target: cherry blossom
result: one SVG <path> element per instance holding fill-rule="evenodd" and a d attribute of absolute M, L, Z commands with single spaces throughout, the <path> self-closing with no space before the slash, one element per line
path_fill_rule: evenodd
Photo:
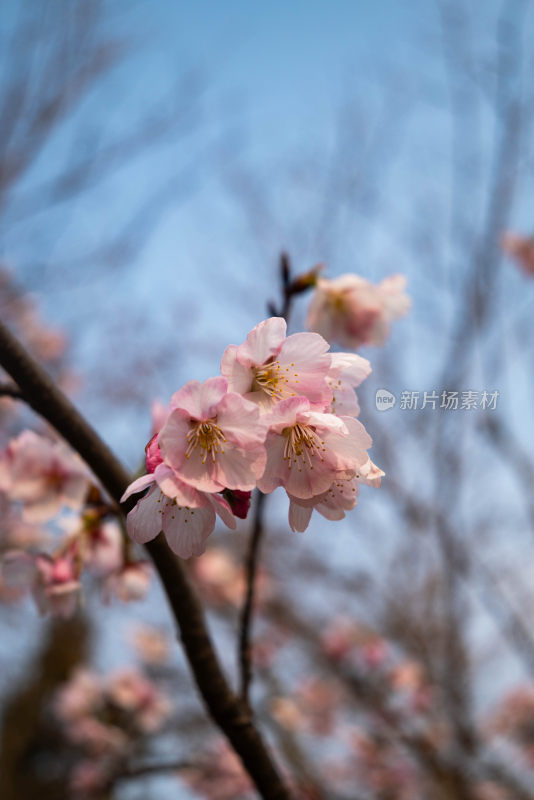
<path fill-rule="evenodd" d="M 328 490 L 336 479 L 351 479 L 368 460 L 367 449 L 373 443 L 362 424 L 351 417 L 341 417 L 312 410 L 309 401 L 303 397 L 285 399 L 276 405 L 269 416 L 271 428 L 266 441 L 268 459 L 265 473 L 258 482 L 259 489 L 267 494 L 282 485 L 289 494 L 297 498 L 311 498 Z"/>
<path fill-rule="evenodd" d="M 227 488 L 244 491 L 251 490 L 264 470 L 266 459 L 264 444 L 267 428 L 267 422 L 260 418 L 259 408 L 235 392 L 227 392 L 228 382 L 220 376 L 201 383 L 191 380 L 171 398 L 172 410 L 158 436 L 157 441 L 164 460 L 181 480 L 201 491 L 218 492 Z"/>
<path fill-rule="evenodd" d="M 341 416 L 358 416 L 360 411 L 358 400 L 354 388 L 358 386 L 368 377 L 372 370 L 369 361 L 355 354 L 347 353 L 332 353 L 331 358 L 331 364 L 328 374 L 328 380 L 333 396 L 330 411 Z"/>
<path fill-rule="evenodd" d="M 9 551 L 3 556 L 2 569 L 3 576 L 7 583 L 30 589 L 39 611 L 43 616 L 47 613 L 66 618 L 72 616 L 77 607 L 81 587 L 79 580 L 79 570 L 74 554 L 71 550 L 53 557 L 42 553 L 34 555 L 20 551 Z"/>
<path fill-rule="evenodd" d="M 136 728 L 144 733 L 152 733 L 157 730 L 168 715 L 172 707 L 168 699 L 157 689 L 155 685 L 136 668 L 131 668 L 118 671 L 110 676 L 107 682 L 106 695 L 108 702 L 133 716 Z"/>
<path fill-rule="evenodd" d="M 127 517 L 127 529 L 130 536 L 141 545 L 155 538 L 162 530 L 172 550 L 182 558 L 188 558 L 194 555 L 198 556 L 204 552 L 207 538 L 214 529 L 216 513 L 228 527 L 234 529 L 236 525 L 234 517 L 226 500 L 220 495 L 200 491 L 180 480 L 168 466 L 161 464 L 156 467 L 155 473 L 143 476 L 132 483 L 121 499 L 121 503 L 131 495 L 150 487 L 150 491 L 139 501 Z"/>
<path fill-rule="evenodd" d="M 406 281 L 403 275 L 392 275 L 376 285 L 355 274 L 345 274 L 332 280 L 320 277 L 317 281 L 317 288 L 310 305 L 307 320 L 307 328 L 319 333 L 329 341 L 354 349 L 364 345 L 383 345 L 388 335 L 391 321 L 406 314 L 410 307 L 411 301 L 404 292 Z"/>
<path fill-rule="evenodd" d="M 84 566 L 91 570 L 94 575 L 101 577 L 108 575 L 120 569 L 123 563 L 123 536 L 118 522 L 114 520 L 103 520 L 99 519 L 94 522 L 88 519 L 83 535 L 83 558 Z"/>
<path fill-rule="evenodd" d="M 378 488 L 385 473 L 381 470 L 368 458 L 353 478 L 340 478 L 334 481 L 327 491 L 307 499 L 297 498 L 290 495 L 289 522 L 292 531 L 302 532 L 307 528 L 314 509 L 328 520 L 342 520 L 345 516 L 345 512 L 353 509 L 357 503 L 360 482 Z"/>
<path fill-rule="evenodd" d="M 87 469 L 79 457 L 61 442 L 53 442 L 27 429 L 10 442 L 0 457 L 0 491 L 5 492 L 10 499 L 23 503 L 23 518 L 29 521 L 45 521 L 50 519 L 65 506 L 75 509 L 81 508 L 91 481 Z"/>
<path fill-rule="evenodd" d="M 145 598 L 149 589 L 153 574 L 152 568 L 149 562 L 145 561 L 131 561 L 122 565 L 115 571 L 108 574 L 103 585 L 103 598 L 105 602 L 109 602 L 113 596 L 124 602 L 139 601 Z"/>
<path fill-rule="evenodd" d="M 280 400 L 299 395 L 307 397 L 311 403 L 324 407 L 331 402 L 332 395 L 327 380 L 327 373 L 331 364 L 328 342 L 316 333 L 297 333 L 286 337 L 286 323 L 283 318 L 272 317 L 256 325 L 241 346 L 231 345 L 226 348 L 221 361 L 221 371 L 228 381 L 229 390 L 238 392 L 267 410 Z"/>

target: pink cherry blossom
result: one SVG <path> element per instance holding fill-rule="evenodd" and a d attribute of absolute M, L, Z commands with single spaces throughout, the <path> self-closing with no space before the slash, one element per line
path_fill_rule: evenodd
<path fill-rule="evenodd" d="M 369 361 L 355 354 L 347 353 L 331 353 L 331 366 L 328 372 L 328 381 L 333 394 L 330 411 L 341 416 L 358 416 L 360 411 L 358 400 L 354 388 L 358 386 L 368 377 L 372 370 Z"/>
<path fill-rule="evenodd" d="M 132 715 L 136 728 L 144 733 L 154 733 L 168 716 L 172 707 L 168 699 L 157 689 L 155 685 L 136 668 L 121 669 L 109 677 L 106 689 L 106 696 L 109 702 L 115 706 Z"/>
<path fill-rule="evenodd" d="M 267 430 L 267 422 L 261 418 L 258 407 L 235 392 L 227 392 L 227 381 L 220 376 L 203 382 L 191 381 L 172 396 L 172 410 L 158 437 L 158 443 L 165 462 L 182 481 L 204 492 L 219 492 L 226 488 L 246 491 L 254 488 L 257 478 L 263 473 L 266 461 L 264 442 Z"/>
<path fill-rule="evenodd" d="M 123 602 L 127 602 L 143 600 L 146 596 L 150 587 L 153 573 L 151 565 L 146 561 L 135 561 L 126 563 L 112 573 L 108 574 L 102 588 L 104 602 L 110 602 L 113 595 Z"/>
<path fill-rule="evenodd" d="M 364 345 L 383 345 L 388 335 L 391 321 L 406 314 L 410 307 L 411 301 L 404 292 L 406 281 L 403 275 L 392 275 L 376 286 L 356 274 L 345 274 L 335 279 L 318 278 L 317 287 L 309 308 L 307 322 L 308 328 L 319 333 L 329 341 L 354 349 Z"/>
<path fill-rule="evenodd" d="M 4 554 L 2 565 L 2 574 L 7 583 L 30 589 L 39 611 L 43 615 L 49 612 L 54 615 L 66 618 L 72 616 L 77 607 L 80 592 L 79 571 L 76 565 L 74 554 L 70 552 L 52 557 L 45 554 L 32 555 L 21 551 L 10 551 Z"/>
<path fill-rule="evenodd" d="M 258 482 L 258 488 L 265 493 L 271 492 L 278 486 L 283 486 L 289 494 L 297 498 L 308 499 L 327 491 L 335 480 L 352 478 L 368 458 L 366 450 L 373 444 L 363 425 L 351 417 L 340 417 L 311 410 L 309 401 L 302 396 L 281 401 L 274 408 L 269 416 L 271 428 L 266 441 L 267 455 L 267 464 L 264 475 Z"/>
<path fill-rule="evenodd" d="M 368 457 L 366 461 L 361 467 L 353 478 L 339 478 L 334 481 L 327 491 L 307 499 L 295 498 L 289 494 L 290 503 L 289 512 L 289 523 L 292 531 L 303 532 L 308 526 L 314 509 L 328 520 L 342 520 L 345 516 L 345 512 L 353 509 L 357 503 L 360 482 L 378 488 L 381 482 L 381 478 L 385 473 L 377 467 Z"/>
<path fill-rule="evenodd" d="M 83 548 L 83 558 L 84 566 L 91 570 L 94 575 L 101 577 L 105 576 L 120 569 L 123 563 L 123 536 L 119 524 L 114 520 L 103 521 L 99 520 L 97 524 L 89 523 L 84 533 Z"/>
<path fill-rule="evenodd" d="M 505 232 L 501 237 L 500 242 L 502 250 L 514 259 L 521 268 L 525 274 L 532 276 L 534 273 L 534 238 L 531 236 L 526 236 L 510 232 Z"/>
<path fill-rule="evenodd" d="M 161 666 L 169 661 L 171 650 L 171 643 L 169 638 L 165 632 L 156 628 L 146 625 L 138 625 L 130 634 L 129 639 L 138 656 L 144 664 L 152 666 Z"/>
<path fill-rule="evenodd" d="M 101 679 L 92 671 L 85 668 L 79 668 L 73 674 L 69 681 L 56 694 L 54 702 L 54 710 L 58 717 L 65 723 L 69 723 L 95 713 L 99 710 L 103 703 L 103 689 Z"/>
<path fill-rule="evenodd" d="M 316 333 L 297 333 L 286 337 L 286 322 L 283 318 L 273 317 L 260 323 L 249 333 L 245 342 L 239 346 L 231 345 L 224 352 L 221 363 L 221 371 L 228 381 L 229 390 L 238 392 L 267 410 L 279 400 L 299 395 L 307 397 L 312 404 L 323 407 L 331 402 L 331 391 L 326 378 L 331 362 L 328 343 Z"/>
<path fill-rule="evenodd" d="M 23 503 L 23 517 L 30 521 L 40 521 L 49 520 L 65 506 L 78 510 L 83 505 L 90 482 L 90 477 L 84 463 L 64 443 L 51 441 L 31 431 L 27 430 L 11 441 L 6 449 L 0 456 L 0 491 L 5 492 L 10 499 Z"/>
<path fill-rule="evenodd" d="M 200 491 L 180 480 L 171 469 L 164 464 L 159 464 L 153 474 L 143 476 L 132 483 L 122 497 L 121 502 L 131 495 L 150 487 L 150 491 L 138 501 L 136 507 L 127 515 L 127 529 L 129 534 L 137 543 L 144 544 L 153 539 L 163 531 L 172 550 L 182 558 L 188 558 L 194 555 L 198 556 L 204 552 L 207 539 L 214 528 L 217 513 L 228 527 L 235 529 L 236 523 L 228 503 L 222 496 Z"/>

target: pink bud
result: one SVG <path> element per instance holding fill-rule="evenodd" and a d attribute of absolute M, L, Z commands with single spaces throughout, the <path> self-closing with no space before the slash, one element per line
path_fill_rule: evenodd
<path fill-rule="evenodd" d="M 233 514 L 239 518 L 246 519 L 250 507 L 251 497 L 251 491 L 246 491 L 225 489 L 221 493 L 229 504 Z"/>
<path fill-rule="evenodd" d="M 158 442 L 158 434 L 156 432 L 145 447 L 146 459 L 146 467 L 148 473 L 153 473 L 158 465 L 162 463 L 163 459 L 161 453 Z"/>

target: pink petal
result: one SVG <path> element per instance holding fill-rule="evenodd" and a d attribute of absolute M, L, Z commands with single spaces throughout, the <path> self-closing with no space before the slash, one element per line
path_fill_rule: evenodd
<path fill-rule="evenodd" d="M 252 331 L 248 334 L 246 341 L 238 348 L 237 355 L 238 360 L 243 366 L 260 365 L 264 364 L 268 359 L 277 354 L 284 339 L 286 334 L 286 323 L 284 319 L 279 317 L 271 317 L 255 326 Z"/>
<path fill-rule="evenodd" d="M 154 487 L 147 496 L 138 501 L 137 505 L 127 516 L 127 530 L 132 539 L 140 544 L 144 544 L 153 539 L 162 531 L 162 514 L 163 496 L 157 487 Z"/>
<path fill-rule="evenodd" d="M 240 394 L 245 394 L 250 391 L 252 385 L 254 374 L 250 367 L 242 364 L 237 359 L 237 353 L 238 347 L 235 345 L 231 345 L 226 348 L 223 354 L 221 362 L 221 372 L 228 382 L 228 391 L 236 392 Z"/>
<path fill-rule="evenodd" d="M 232 392 L 227 394 L 221 401 L 217 409 L 217 423 L 229 441 L 243 448 L 263 443 L 266 437 L 269 424 L 267 419 L 261 416 L 258 407 L 253 403 L 245 399 L 240 395 Z"/>
<path fill-rule="evenodd" d="M 173 394 L 171 401 L 173 408 L 178 409 L 183 409 L 191 417 L 197 420 L 204 420 L 214 417 L 216 413 L 216 406 L 227 390 L 227 382 L 225 378 L 219 376 L 207 380 L 202 383 L 193 379 L 187 383 L 177 392 Z"/>
<path fill-rule="evenodd" d="M 290 497 L 289 514 L 289 524 L 292 531 L 301 532 L 306 530 L 310 522 L 313 510 L 313 506 L 306 507 L 301 505 Z"/>
<path fill-rule="evenodd" d="M 122 496 L 120 500 L 121 504 L 123 502 L 132 495 L 144 490 L 155 481 L 154 474 L 147 474 L 138 478 L 131 483 L 126 490 Z"/>
<path fill-rule="evenodd" d="M 173 505 L 166 508 L 163 517 L 165 535 L 171 549 L 180 557 L 186 559 L 194 555 L 199 556 L 204 552 L 207 538 L 213 530 L 215 523 L 215 513 L 212 506 L 208 505 L 203 508 L 190 509 Z"/>
<path fill-rule="evenodd" d="M 212 504 L 216 513 L 228 528 L 235 530 L 236 526 L 236 521 L 231 509 L 230 505 L 220 494 L 210 494 L 205 497 Z"/>

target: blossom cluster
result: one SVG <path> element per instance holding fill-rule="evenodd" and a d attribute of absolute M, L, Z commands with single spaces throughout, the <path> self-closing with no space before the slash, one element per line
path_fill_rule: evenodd
<path fill-rule="evenodd" d="M 26 430 L 12 440 L 0 454 L 0 497 L 19 510 L 19 517 L 8 511 L 4 517 L 6 531 L 2 543 L 2 596 L 15 598 L 29 589 L 40 612 L 66 617 L 72 615 L 78 605 L 81 589 L 81 576 L 84 569 L 98 581 L 106 602 L 113 595 L 125 600 L 144 598 L 150 579 L 150 569 L 147 562 L 131 560 L 125 551 L 123 534 L 111 508 L 102 499 L 86 466 L 63 442 L 51 440 L 32 431 Z M 61 530 L 61 542 L 52 555 L 45 551 L 47 525 L 51 523 Z M 59 514 L 66 509 L 73 513 L 66 517 Z"/>
<path fill-rule="evenodd" d="M 146 543 L 163 531 L 173 551 L 184 558 L 203 553 L 217 514 L 229 528 L 236 528 L 235 516 L 246 517 L 250 491 L 256 487 L 266 494 L 282 486 L 290 499 L 289 521 L 292 530 L 305 531 L 314 509 L 328 519 L 340 519 L 356 504 L 359 482 L 377 486 L 383 474 L 366 454 L 373 441 L 357 418 L 359 407 L 354 389 L 371 373 L 369 361 L 355 354 L 330 352 L 329 344 L 321 335 L 311 332 L 286 335 L 286 320 L 274 316 L 255 326 L 241 345 L 229 345 L 222 356 L 221 375 L 202 382 L 190 381 L 172 396 L 169 408 L 159 416 L 158 429 L 146 447 L 146 473 L 131 484 L 122 499 L 149 489 L 127 516 L 128 533 L 139 543 Z"/>
<path fill-rule="evenodd" d="M 103 676 L 85 668 L 78 669 L 69 680 L 57 693 L 54 699 L 53 710 L 61 726 L 63 734 L 69 746 L 77 751 L 77 757 L 70 773 L 70 789 L 74 797 L 101 797 L 115 776 L 121 774 L 133 751 L 144 737 L 151 738 L 160 731 L 172 712 L 171 702 L 150 677 L 138 668 L 130 667 Z"/>

